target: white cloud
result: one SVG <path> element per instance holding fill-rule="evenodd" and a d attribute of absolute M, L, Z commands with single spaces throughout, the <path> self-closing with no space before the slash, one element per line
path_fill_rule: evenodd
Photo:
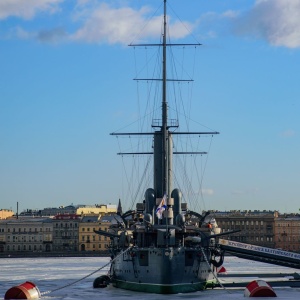
<path fill-rule="evenodd" d="M 106 42 L 111 44 L 116 43 L 127 44 L 135 38 L 142 39 L 146 37 L 158 37 L 161 31 L 162 21 L 162 17 L 156 17 L 149 22 L 146 27 L 146 15 L 149 11 L 148 7 L 144 7 L 139 10 L 135 10 L 129 7 L 117 8 L 113 8 L 105 4 L 101 4 L 98 8 L 91 11 L 89 15 L 86 13 L 84 14 L 85 20 L 82 26 L 75 33 L 70 36 L 71 40 L 78 41 L 82 41 L 92 43 L 99 43 Z M 170 27 L 170 33 L 173 38 L 181 38 L 188 34 L 187 27 L 190 31 L 193 26 L 189 23 L 185 23 L 184 26 L 178 24 L 178 22 L 172 24 Z"/>
<path fill-rule="evenodd" d="M 198 32 L 197 34 L 200 38 L 201 40 L 206 39 L 213 39 L 228 33 L 229 32 L 230 32 L 228 25 L 229 25 L 239 16 L 239 12 L 231 10 L 227 10 L 226 12 L 220 13 L 210 11 L 203 14 L 198 18 L 197 23 L 197 28 Z"/>
<path fill-rule="evenodd" d="M 203 195 L 207 195 L 210 196 L 214 194 L 214 190 L 212 189 L 202 189 L 202 193 Z"/>
<path fill-rule="evenodd" d="M 236 32 L 241 35 L 250 35 L 255 37 L 264 39 L 274 46 L 281 46 L 289 48 L 296 48 L 300 47 L 300 0 L 256 0 L 254 7 L 247 14 L 240 18 L 236 24 Z"/>
<path fill-rule="evenodd" d="M 54 43 L 65 41 L 73 42 L 96 43 L 107 43 L 112 44 L 116 43 L 127 44 L 134 40 L 135 43 L 148 39 L 160 37 L 162 26 L 162 16 L 153 17 L 150 22 L 147 21 L 149 13 L 152 13 L 149 7 L 143 7 L 138 10 L 128 7 L 122 7 L 116 8 L 104 3 L 100 4 L 93 0 L 78 0 L 72 12 L 72 20 L 77 29 L 68 32 L 64 27 L 56 27 L 48 29 L 41 29 L 33 31 L 29 31 L 19 26 L 10 29 L 9 38 L 35 39 L 41 42 Z M 28 0 L 26 8 L 22 9 L 23 5 L 17 6 L 24 0 L 12 0 L 13 6 L 6 5 L 6 13 L 2 12 L 2 17 L 6 16 L 13 15 L 25 18 L 31 18 L 40 11 L 45 10 L 53 12 L 58 8 L 57 4 L 64 0 Z M 193 28 L 193 24 L 186 22 L 170 22 L 169 35 L 174 39 L 183 38 L 191 32 Z M 0 9 L 4 4 L 0 1 Z M 3 0 L 7 4 L 10 0 Z"/>
<path fill-rule="evenodd" d="M 22 40 L 29 39 L 35 38 L 35 33 L 32 33 L 24 30 L 24 29 L 20 27 L 16 27 L 12 29 L 11 30 L 9 34 L 10 37 L 17 37 L 19 39 L 24 39 Z"/>
<path fill-rule="evenodd" d="M 25 19 L 30 19 L 34 17 L 38 12 L 43 11 L 47 11 L 51 13 L 55 12 L 59 9 L 58 4 L 64 0 L 0 0 L 0 20 L 5 19 L 12 16 L 19 17 Z"/>
<path fill-rule="evenodd" d="M 238 17 L 239 13 L 239 12 L 231 10 L 228 10 L 224 12 L 224 14 L 223 12 L 221 16 L 224 18 L 227 18 L 232 19 Z"/>
<path fill-rule="evenodd" d="M 281 137 L 287 138 L 292 137 L 295 135 L 295 131 L 290 129 L 289 129 L 287 130 L 286 130 L 281 133 Z"/>

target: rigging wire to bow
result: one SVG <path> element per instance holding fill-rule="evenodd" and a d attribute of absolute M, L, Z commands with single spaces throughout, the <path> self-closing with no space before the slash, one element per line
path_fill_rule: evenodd
<path fill-rule="evenodd" d="M 42 293 L 41 292 L 41 296 L 52 293 L 56 291 L 60 290 L 75 284 L 89 277 L 98 272 L 104 268 L 108 266 L 120 256 L 129 251 L 132 247 L 128 247 L 128 248 L 120 253 L 113 259 L 107 263 L 103 266 L 99 268 L 91 273 L 79 279 L 65 285 L 61 287 L 51 290 L 46 291 Z"/>

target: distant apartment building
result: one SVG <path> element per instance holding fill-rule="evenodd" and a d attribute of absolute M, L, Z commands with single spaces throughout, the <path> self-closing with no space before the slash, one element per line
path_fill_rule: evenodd
<path fill-rule="evenodd" d="M 48 208 L 41 210 L 25 210 L 21 215 L 12 217 L 4 211 L 3 212 L 3 219 L 5 212 L 5 219 L 0 220 L 0 252 L 5 252 L 9 253 L 17 251 L 24 252 L 55 252 L 59 253 L 64 252 L 92 251 L 107 252 L 107 247 L 110 241 L 108 237 L 101 236 L 95 233 L 94 230 L 102 230 L 107 231 L 111 223 L 116 223 L 116 217 L 117 205 L 97 205 L 93 206 L 81 205 L 76 206 L 72 206 L 56 208 Z M 49 217 L 41 217 L 41 215 L 49 215 Z M 80 209 L 80 215 L 75 213 Z M 67 213 L 58 213 L 60 212 L 69 212 Z M 7 220 L 6 216 L 10 216 Z"/>
<path fill-rule="evenodd" d="M 67 205 L 69 206 L 62 206 L 55 208 L 56 207 L 50 208 L 45 208 L 39 211 L 42 216 L 53 216 L 67 214 L 76 214 L 77 206 L 71 205 Z"/>
<path fill-rule="evenodd" d="M 55 216 L 59 214 L 75 214 L 77 209 L 77 206 L 69 205 L 70 206 L 65 206 L 55 207 L 45 208 L 40 210 L 32 209 L 27 209 L 20 213 L 19 215 L 22 217 L 29 217 L 27 216 L 36 217 L 51 217 Z"/>
<path fill-rule="evenodd" d="M 52 217 L 57 215 L 70 214 L 84 215 L 93 214 L 95 215 L 111 213 L 116 213 L 117 211 L 117 206 L 115 205 L 107 204 L 109 205 L 103 204 L 99 204 L 101 205 L 72 205 L 56 207 L 52 207 L 41 209 L 42 210 L 27 209 L 20 213 L 20 216 L 25 217 L 25 216 L 38 217 Z M 1 218 L 1 213 L 0 215 L 0 220 Z"/>
<path fill-rule="evenodd" d="M 92 206 L 88 205 L 79 205 L 76 211 L 77 214 L 82 215 L 93 215 L 117 213 L 117 206 L 115 205 L 110 205 L 112 204 L 106 205 L 103 204 L 99 205 Z"/>
<path fill-rule="evenodd" d="M 252 244 L 273 248 L 275 247 L 275 233 L 274 229 L 275 225 L 275 220 L 278 216 L 278 211 L 263 211 L 256 210 L 252 211 L 236 211 L 222 212 L 216 211 L 212 213 L 214 216 L 219 226 L 223 232 L 234 230 L 239 230 L 241 231 L 227 236 L 223 236 L 222 238 Z"/>
<path fill-rule="evenodd" d="M 102 236 L 95 233 L 94 230 L 99 230 L 107 231 L 111 223 L 111 222 L 107 220 L 103 220 L 98 216 L 84 216 L 81 220 L 79 227 L 79 251 L 88 251 L 107 252 L 107 247 L 110 241 L 109 237 Z"/>
<path fill-rule="evenodd" d="M 11 210 L 7 209 L 0 209 L 0 220 L 4 220 L 8 218 L 13 216 L 14 214 L 15 213 Z"/>
<path fill-rule="evenodd" d="M 300 252 L 300 215 L 294 214 L 290 214 L 292 215 L 280 215 L 275 221 L 275 242 L 276 248 L 279 248 L 284 250 L 296 252 Z"/>
<path fill-rule="evenodd" d="M 55 216 L 52 220 L 53 224 L 53 250 L 56 252 L 65 252 L 65 251 L 69 252 L 78 251 L 78 242 L 79 228 L 79 224 L 81 217 L 76 214 L 60 214 Z"/>
<path fill-rule="evenodd" d="M 53 231 L 52 220 L 47 218 L 24 218 L 16 219 L 0 220 L 0 252 L 15 252 L 13 251 L 22 252 L 48 252 L 52 251 L 52 235 Z"/>

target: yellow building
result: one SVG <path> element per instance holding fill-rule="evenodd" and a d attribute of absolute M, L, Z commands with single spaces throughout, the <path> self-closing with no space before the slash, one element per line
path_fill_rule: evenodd
<path fill-rule="evenodd" d="M 14 214 L 15 213 L 11 210 L 5 209 L 0 209 L 0 221 L 2 218 L 2 220 L 12 217 Z"/>
<path fill-rule="evenodd" d="M 51 218 L 19 218 L 21 219 L 16 219 L 0 220 L 0 252 L 48 252 L 52 251 L 52 240 L 53 226 Z"/>
<path fill-rule="evenodd" d="M 116 205 L 112 205 L 108 204 L 110 205 L 105 205 L 87 206 L 81 206 L 78 208 L 77 209 L 76 214 L 81 215 L 96 215 L 103 214 L 116 213 L 117 211 L 117 207 Z"/>
<path fill-rule="evenodd" d="M 102 216 L 84 216 L 81 220 L 79 224 L 79 241 L 78 243 L 79 247 L 79 251 L 90 251 L 105 252 L 107 251 L 107 247 L 110 241 L 108 237 L 101 236 L 95 233 L 94 230 L 102 230 L 107 231 L 107 230 L 111 223 L 109 222 L 101 222 L 100 217 Z"/>
<path fill-rule="evenodd" d="M 0 209 L 0 220 L 4 220 L 11 217 L 15 214 L 11 209 Z"/>

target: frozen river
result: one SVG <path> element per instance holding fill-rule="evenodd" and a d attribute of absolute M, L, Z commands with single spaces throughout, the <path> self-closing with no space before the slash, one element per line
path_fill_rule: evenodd
<path fill-rule="evenodd" d="M 0 258 L 0 299 L 4 299 L 5 292 L 12 287 L 23 283 L 26 281 L 31 281 L 37 286 L 42 294 L 42 299 L 55 300 L 72 300 L 87 299 L 91 300 L 102 299 L 114 299 L 118 300 L 127 299 L 143 299 L 147 300 L 166 299 L 185 299 L 192 300 L 197 299 L 208 300 L 240 299 L 244 299 L 244 288 L 240 289 L 217 289 L 187 294 L 166 295 L 146 294 L 118 289 L 111 287 L 104 289 L 93 289 L 92 285 L 95 278 L 107 272 L 108 267 L 82 280 L 80 279 L 90 274 L 109 262 L 109 258 L 85 257 L 76 258 L 66 257 L 59 257 L 57 258 Z M 232 273 L 287 273 L 300 272 L 297 270 L 244 260 L 233 257 L 226 257 L 224 265 L 228 272 L 228 276 Z M 300 299 L 300 288 L 274 288 L 277 295 L 277 299 Z M 81 280 L 73 285 L 67 286 L 76 280 Z M 235 281 L 239 280 L 235 277 Z"/>

